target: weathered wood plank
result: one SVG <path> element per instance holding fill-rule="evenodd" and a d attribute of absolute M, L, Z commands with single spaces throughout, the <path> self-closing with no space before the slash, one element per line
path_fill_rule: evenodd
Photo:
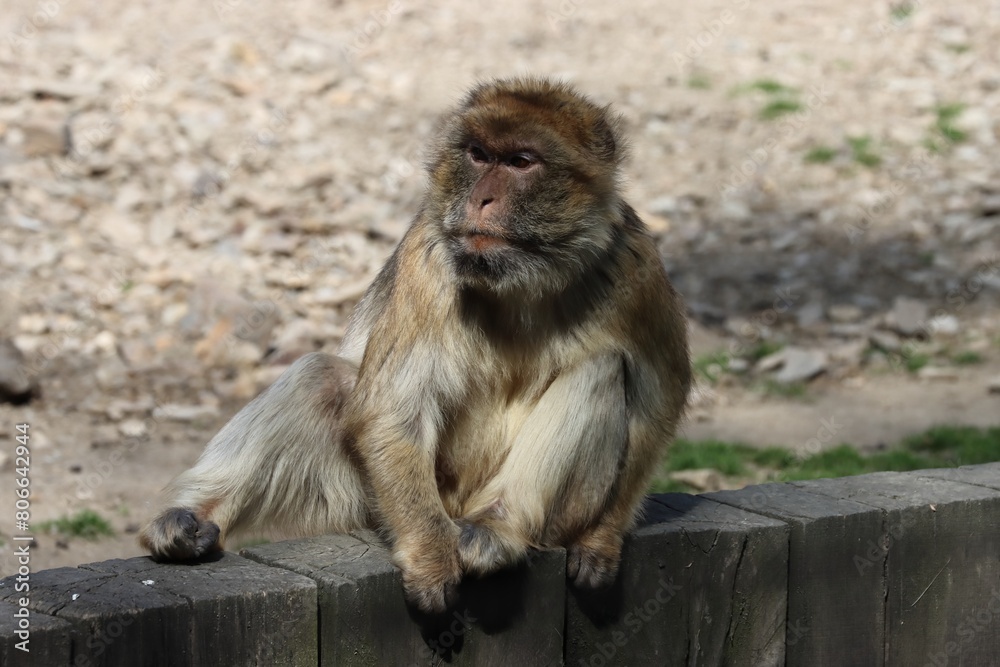
<path fill-rule="evenodd" d="M 317 657 L 316 585 L 310 580 L 276 568 L 269 568 L 228 553 L 211 562 L 183 565 L 160 565 L 147 558 L 115 560 L 31 574 L 31 608 L 72 624 L 74 664 L 111 666 L 217 664 L 316 665 Z M 0 586 L 0 599 L 12 599 L 6 586 Z"/>
<path fill-rule="evenodd" d="M 885 569 L 888 587 L 886 618 L 886 664 L 892 667 L 995 664 L 1000 657 L 1000 557 L 1000 490 L 929 476 L 925 470 L 908 473 L 877 473 L 864 476 L 797 483 L 801 488 L 879 508 L 883 514 L 885 528 L 881 539 L 858 553 L 863 557 L 873 556 L 873 565 Z M 955 472 L 982 481 L 987 470 Z"/>
<path fill-rule="evenodd" d="M 616 583 L 609 591 L 593 593 L 570 589 L 567 608 L 566 665 L 597 667 L 605 665 L 783 665 L 784 659 L 788 539 L 788 528 L 783 523 L 696 496 L 665 494 L 647 499 L 645 524 L 626 538 L 622 565 Z"/>
<path fill-rule="evenodd" d="M 879 509 L 860 503 L 831 497 L 786 484 L 769 484 L 707 494 L 709 498 L 752 512 L 779 519 L 790 526 L 787 602 L 788 621 L 786 664 L 790 667 L 840 667 L 844 665 L 883 666 L 885 575 L 878 562 L 860 561 L 856 557 L 864 558 L 867 545 L 876 544 L 883 532 L 883 516 Z"/>
<path fill-rule="evenodd" d="M 25 616 L 15 617 L 15 614 L 23 614 L 20 606 L 0 601 L 0 665 L 15 667 L 50 667 L 56 665 L 69 665 L 71 661 L 72 640 L 71 633 L 72 627 L 69 623 L 47 615 L 27 610 L 28 635 L 17 634 L 24 631 L 19 623 Z M 18 649 L 17 645 L 27 639 L 28 643 L 23 645 L 29 652 Z"/>
<path fill-rule="evenodd" d="M 402 593 L 400 571 L 390 563 L 387 548 L 371 533 L 361 532 L 351 535 L 335 535 L 257 546 L 243 551 L 246 557 L 277 567 L 283 567 L 316 580 L 319 590 L 321 664 L 338 666 L 429 665 L 561 665 L 565 590 L 565 553 L 561 549 L 533 553 L 530 564 L 481 580 L 468 580 L 462 584 L 459 603 L 454 610 L 439 617 L 428 617 L 407 606 Z"/>

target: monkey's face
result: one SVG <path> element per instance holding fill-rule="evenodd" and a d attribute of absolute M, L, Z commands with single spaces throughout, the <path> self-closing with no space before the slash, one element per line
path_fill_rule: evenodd
<path fill-rule="evenodd" d="M 440 226 L 459 279 L 466 285 L 512 296 L 540 296 L 565 289 L 611 242 L 617 202 L 615 175 L 619 159 L 613 130 L 606 111 L 561 87 L 531 80 L 490 84 L 474 91 L 463 107 L 447 119 L 432 167 L 431 214 Z"/>

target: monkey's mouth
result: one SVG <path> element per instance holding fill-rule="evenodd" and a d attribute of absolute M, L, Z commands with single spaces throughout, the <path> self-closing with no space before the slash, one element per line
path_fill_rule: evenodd
<path fill-rule="evenodd" d="M 465 234 L 460 237 L 461 247 L 466 253 L 475 254 L 480 254 L 498 250 L 509 248 L 511 244 L 506 238 L 492 233 L 474 231 Z"/>

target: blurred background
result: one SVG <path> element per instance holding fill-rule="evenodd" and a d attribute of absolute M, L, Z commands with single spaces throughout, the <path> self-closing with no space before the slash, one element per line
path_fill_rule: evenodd
<path fill-rule="evenodd" d="M 486 2 L 183 0 L 167 3 L 108 0 L 4 0 L 0 23 L 0 426 L 0 500 L 12 517 L 0 522 L 0 575 L 13 571 L 15 423 L 30 423 L 33 569 L 139 554 L 134 533 L 151 512 L 159 488 L 194 461 L 214 431 L 299 355 L 317 349 L 335 351 L 352 307 L 400 238 L 416 209 L 423 188 L 422 149 L 438 115 L 478 79 L 519 74 L 559 77 L 622 112 L 632 145 L 626 193 L 655 234 L 670 275 L 688 302 L 697 385 L 683 436 L 657 480 L 657 489 L 707 490 L 769 480 L 1000 459 L 1000 162 L 996 155 L 1000 132 L 1000 2 L 761 0 L 599 3 L 586 0 Z"/>

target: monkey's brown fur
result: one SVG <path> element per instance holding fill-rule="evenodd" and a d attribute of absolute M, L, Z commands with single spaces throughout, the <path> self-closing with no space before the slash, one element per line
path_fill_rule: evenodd
<path fill-rule="evenodd" d="M 484 574 L 519 561 L 530 547 L 565 545 L 569 551 L 568 575 L 580 586 L 605 586 L 616 576 L 623 535 L 633 525 L 645 487 L 680 419 L 691 379 L 682 303 L 668 282 L 653 242 L 639 218 L 619 196 L 618 167 L 624 152 L 615 117 L 563 84 L 518 78 L 479 85 L 443 122 L 429 165 L 430 184 L 417 218 L 358 306 L 339 356 L 307 354 L 218 433 L 195 466 L 172 484 L 172 506 L 143 530 L 141 543 L 159 559 L 189 559 L 219 546 L 217 535 L 278 525 L 287 533 L 314 534 L 375 526 L 389 535 L 408 598 L 424 610 L 443 610 L 463 573 Z"/>

